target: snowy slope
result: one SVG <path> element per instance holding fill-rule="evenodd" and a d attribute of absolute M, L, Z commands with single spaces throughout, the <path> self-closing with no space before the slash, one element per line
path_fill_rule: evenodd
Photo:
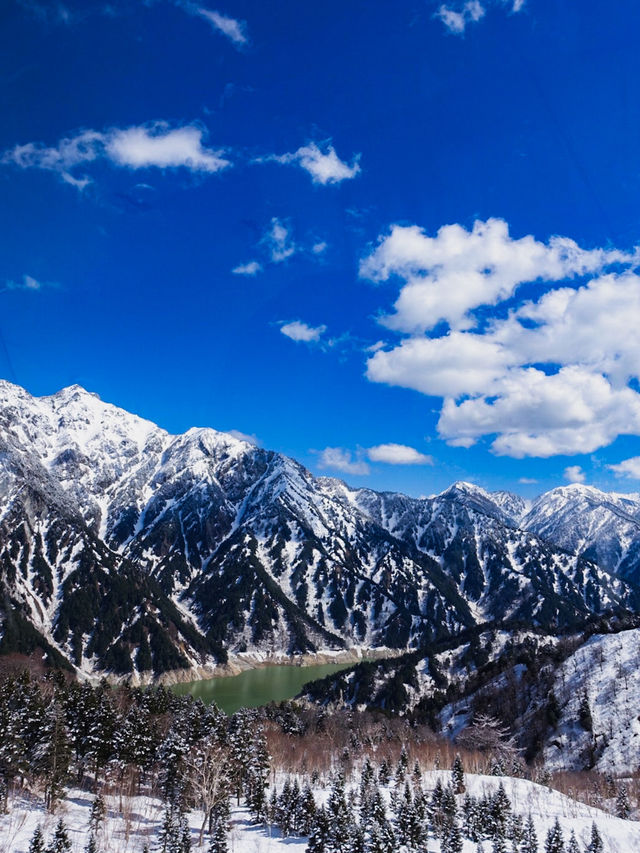
<path fill-rule="evenodd" d="M 595 635 L 569 657 L 557 671 L 553 689 L 560 708 L 560 718 L 556 728 L 548 734 L 544 750 L 545 764 L 553 769 L 585 769 L 593 767 L 603 772 L 632 773 L 640 770 L 640 668 L 640 628 L 611 635 Z M 586 696 L 592 720 L 592 730 L 588 731 L 580 723 L 580 706 Z"/>
<path fill-rule="evenodd" d="M 514 812 L 526 819 L 530 813 L 534 820 L 541 851 L 546 833 L 557 817 L 567 841 L 572 830 L 585 848 L 589 840 L 592 823 L 596 822 L 604 843 L 605 853 L 629 853 L 640 849 L 640 823 L 622 820 L 549 789 L 525 780 L 466 774 L 465 781 L 470 794 L 477 797 L 495 792 L 499 784 L 503 784 Z M 15 853 L 27 853 L 30 839 L 37 825 L 41 825 L 46 838 L 52 834 L 60 817 L 68 827 L 73 853 L 82 853 L 87 842 L 89 816 L 92 797 L 81 791 L 72 791 L 55 816 L 44 813 L 38 801 L 19 799 L 12 804 L 9 814 L 0 816 L 0 848 Z M 141 853 L 146 841 L 152 847 L 160 828 L 163 814 L 162 803 L 149 797 L 124 797 L 124 813 L 120 813 L 118 797 L 106 797 L 108 817 L 100 836 L 100 849 L 106 853 Z M 232 824 L 229 836 L 230 853 L 275 853 L 306 850 L 307 838 L 283 838 L 278 828 L 252 824 L 246 808 L 237 806 L 232 809 Z M 196 810 L 189 815 L 193 851 L 206 851 L 208 844 L 206 836 L 202 847 L 197 844 L 202 815 Z M 425 789 L 431 790 L 439 779 L 446 785 L 449 775 L 432 771 L 424 774 Z M 327 800 L 327 789 L 315 787 L 314 796 L 318 804 Z M 428 842 L 428 853 L 440 853 L 440 842 L 432 838 Z M 465 840 L 462 853 L 476 853 L 477 845 Z"/>
<path fill-rule="evenodd" d="M 640 580 L 640 496 L 636 494 L 605 493 L 593 487 L 580 484 L 573 484 L 552 490 L 539 497 L 520 521 L 522 526 L 554 544 L 574 554 L 581 554 L 594 561 L 607 570 L 636 581 Z"/>

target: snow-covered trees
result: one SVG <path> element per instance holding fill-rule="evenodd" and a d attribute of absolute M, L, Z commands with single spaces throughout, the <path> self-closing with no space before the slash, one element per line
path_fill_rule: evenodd
<path fill-rule="evenodd" d="M 565 853 L 564 839 L 561 827 L 557 817 L 554 824 L 548 831 L 545 841 L 545 853 Z"/>
<path fill-rule="evenodd" d="M 623 782 L 619 787 L 617 793 L 615 807 L 616 814 L 619 818 L 626 819 L 628 818 L 631 811 L 626 785 Z"/>
<path fill-rule="evenodd" d="M 453 763 L 451 772 L 453 789 L 455 794 L 461 794 L 465 792 L 464 771 L 462 760 L 459 753 L 458 753 L 455 758 Z"/>

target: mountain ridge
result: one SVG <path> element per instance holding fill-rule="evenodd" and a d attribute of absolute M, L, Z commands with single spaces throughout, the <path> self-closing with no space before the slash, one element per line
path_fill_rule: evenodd
<path fill-rule="evenodd" d="M 431 498 L 417 499 L 396 493 L 352 488 L 338 478 L 316 477 L 293 459 L 203 426 L 176 436 L 76 386 L 36 399 L 19 387 L 0 381 L 0 569 L 6 606 L 31 624 L 81 672 L 147 678 L 173 668 L 199 669 L 225 661 L 229 653 L 305 654 L 324 648 L 368 647 L 412 648 L 482 622 L 505 618 L 548 624 L 571 624 L 599 612 L 635 609 L 639 603 L 635 589 L 588 560 L 518 527 L 518 516 L 532 509 L 520 497 L 460 482 Z M 109 615 L 97 605 L 101 598 L 114 604 Z"/>

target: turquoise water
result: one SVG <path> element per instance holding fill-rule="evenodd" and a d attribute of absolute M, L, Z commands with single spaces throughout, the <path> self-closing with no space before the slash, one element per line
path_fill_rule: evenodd
<path fill-rule="evenodd" d="M 248 670 L 238 675 L 220 677 L 173 685 L 172 690 L 181 695 L 189 694 L 200 699 L 206 704 L 213 702 L 227 714 L 231 714 L 243 707 L 257 707 L 273 701 L 280 701 L 292 698 L 299 693 L 306 683 L 330 675 L 354 665 L 352 662 L 339 664 L 324 664 L 304 666 L 288 665 L 268 666 L 263 668 Z"/>

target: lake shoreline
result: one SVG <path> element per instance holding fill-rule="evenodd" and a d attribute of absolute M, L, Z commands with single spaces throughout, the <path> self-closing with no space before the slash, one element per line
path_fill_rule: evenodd
<path fill-rule="evenodd" d="M 397 657 L 406 651 L 384 647 L 371 648 L 365 647 L 356 647 L 349 649 L 334 650 L 328 649 L 294 655 L 289 655 L 282 653 L 258 652 L 249 652 L 230 654 L 227 664 L 213 664 L 182 670 L 171 670 L 149 681 L 141 681 L 140 683 L 169 686 L 176 684 L 193 683 L 221 677 L 233 677 L 250 670 L 260 669 L 276 666 L 304 667 L 325 664 L 356 664 L 365 660 L 376 660 L 389 657 Z"/>

